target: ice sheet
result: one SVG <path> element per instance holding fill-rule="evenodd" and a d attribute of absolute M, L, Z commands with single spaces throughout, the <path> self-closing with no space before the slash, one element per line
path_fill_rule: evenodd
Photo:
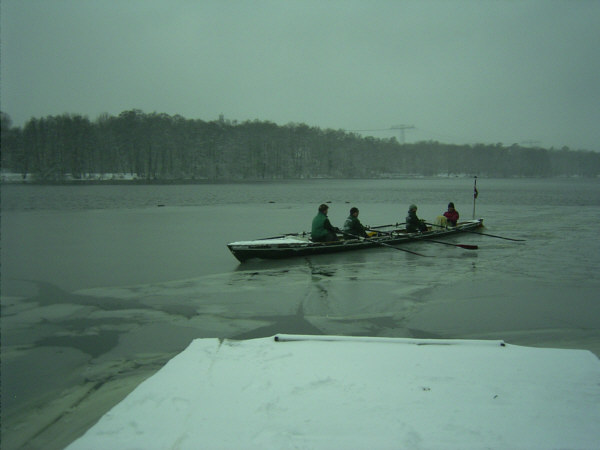
<path fill-rule="evenodd" d="M 345 448 L 593 448 L 600 440 L 600 430 L 597 425 L 600 414 L 600 362 L 591 352 L 578 350 L 538 349 L 504 344 L 498 341 L 430 340 L 320 336 L 291 336 L 276 342 L 272 337 L 242 341 L 198 339 L 110 411 L 82 437 L 69 446 L 69 450 L 119 447 L 155 449 L 162 448 Z"/>

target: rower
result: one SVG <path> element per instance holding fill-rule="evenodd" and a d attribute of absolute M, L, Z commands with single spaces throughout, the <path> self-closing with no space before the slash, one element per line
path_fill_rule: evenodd
<path fill-rule="evenodd" d="M 336 233 L 340 232 L 339 228 L 332 226 L 327 216 L 327 214 L 329 207 L 325 204 L 321 204 L 318 209 L 318 213 L 314 218 L 312 222 L 311 239 L 314 242 L 322 242 L 337 241 L 338 239 Z"/>
<path fill-rule="evenodd" d="M 444 215 L 437 216 L 434 223 L 438 228 L 447 228 L 448 226 L 455 227 L 459 219 L 459 214 L 455 207 L 453 202 L 449 202 L 447 211 L 442 214 Z"/>
<path fill-rule="evenodd" d="M 359 219 L 358 220 L 359 211 L 357 207 L 352 207 L 350 210 L 350 214 L 346 220 L 343 227 L 343 233 L 346 238 L 353 238 L 360 237 L 367 238 L 366 228 L 362 225 Z"/>
<path fill-rule="evenodd" d="M 418 208 L 414 203 L 409 206 L 408 214 L 406 218 L 406 231 L 410 233 L 420 231 L 422 232 L 427 231 L 427 226 L 423 220 L 419 219 L 416 213 Z"/>

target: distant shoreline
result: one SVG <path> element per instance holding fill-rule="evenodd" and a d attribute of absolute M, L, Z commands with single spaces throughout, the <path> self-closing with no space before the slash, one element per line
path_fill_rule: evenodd
<path fill-rule="evenodd" d="M 444 174 L 432 175 L 408 174 L 397 174 L 385 176 L 348 178 L 326 177 L 288 178 L 259 178 L 237 179 L 151 179 L 139 178 L 128 175 L 109 175 L 78 179 L 74 179 L 69 176 L 61 180 L 40 180 L 30 176 L 23 178 L 22 174 L 10 173 L 3 173 L 0 179 L 0 185 L 129 185 L 162 185 L 227 184 L 259 183 L 299 181 L 332 180 L 391 180 L 437 178 L 477 178 L 472 175 L 462 174 Z M 484 177 L 498 179 L 592 179 L 600 177 L 587 177 L 579 175 L 565 176 L 537 176 L 527 177 L 521 176 L 499 177 Z"/>

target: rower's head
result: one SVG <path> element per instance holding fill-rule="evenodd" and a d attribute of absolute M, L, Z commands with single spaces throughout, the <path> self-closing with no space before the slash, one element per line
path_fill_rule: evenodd
<path fill-rule="evenodd" d="M 323 213 L 326 214 L 329 208 L 328 205 L 324 204 L 321 204 L 318 209 L 318 211 Z"/>
<path fill-rule="evenodd" d="M 450 202 L 448 205 L 448 210 L 455 209 L 455 206 L 453 202 Z"/>
<path fill-rule="evenodd" d="M 418 207 L 417 209 L 417 205 L 413 204 L 412 203 L 409 207 L 409 211 L 417 211 Z"/>
<path fill-rule="evenodd" d="M 350 215 L 354 215 L 358 216 L 359 212 L 358 208 L 356 207 L 352 207 L 350 210 Z"/>

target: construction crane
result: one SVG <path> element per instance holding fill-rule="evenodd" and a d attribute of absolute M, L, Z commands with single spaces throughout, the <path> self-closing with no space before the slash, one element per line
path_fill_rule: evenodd
<path fill-rule="evenodd" d="M 397 125 L 384 129 L 367 129 L 351 130 L 347 130 L 345 131 L 354 132 L 369 132 L 380 131 L 399 130 L 400 132 L 400 139 L 402 144 L 406 143 L 405 142 L 405 130 L 411 129 L 415 129 L 415 126 L 411 125 L 406 125 L 400 124 L 402 125 Z"/>
<path fill-rule="evenodd" d="M 401 142 L 403 145 L 405 142 L 405 130 L 412 129 L 416 127 L 412 125 L 407 125 L 399 124 L 401 125 L 397 125 L 390 127 L 390 129 L 395 130 L 400 130 Z"/>
<path fill-rule="evenodd" d="M 532 140 L 528 140 L 520 142 L 525 145 L 534 146 L 534 145 L 537 146 L 537 144 L 540 144 L 540 141 Z"/>

